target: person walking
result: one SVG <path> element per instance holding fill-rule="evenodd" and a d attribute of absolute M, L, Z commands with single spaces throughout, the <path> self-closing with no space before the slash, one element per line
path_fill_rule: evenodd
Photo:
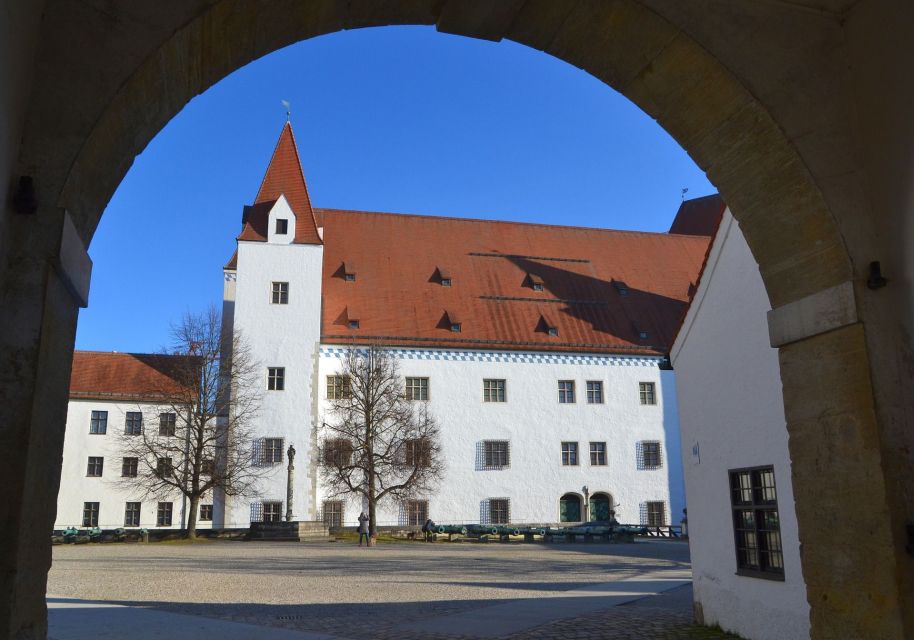
<path fill-rule="evenodd" d="M 363 510 L 358 518 L 359 546 L 362 547 L 362 540 L 364 536 L 366 546 L 370 546 L 369 521 L 369 517 Z"/>

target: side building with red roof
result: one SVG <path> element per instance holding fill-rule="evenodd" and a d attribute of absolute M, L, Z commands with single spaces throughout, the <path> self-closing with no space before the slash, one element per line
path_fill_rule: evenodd
<path fill-rule="evenodd" d="M 298 520 L 323 519 L 333 526 L 352 525 L 364 505 L 329 495 L 316 467 L 325 434 L 322 430 L 346 350 L 371 343 L 387 345 L 398 361 L 405 395 L 426 404 L 440 423 L 448 474 L 436 491 L 402 503 L 383 504 L 378 524 L 415 525 L 430 517 L 439 523 L 549 523 L 607 519 L 611 509 L 622 522 L 659 526 L 679 523 L 684 504 L 675 386 L 667 358 L 710 244 L 708 235 L 633 232 L 484 220 L 313 208 L 291 126 L 286 123 L 253 204 L 244 208 L 236 252 L 225 266 L 225 321 L 244 336 L 263 368 L 264 404 L 258 423 L 264 450 L 279 451 L 256 496 L 217 504 L 217 525 L 246 526 L 250 521 L 278 519 L 286 515 L 286 450 L 291 443 L 297 450 L 293 513 Z"/>
<path fill-rule="evenodd" d="M 180 420 L 171 397 L 187 395 L 174 373 L 182 356 L 111 352 L 75 351 L 73 360 L 55 529 L 98 527 L 104 529 L 127 528 L 180 528 L 185 520 L 186 505 L 180 492 L 148 493 L 140 479 L 158 466 L 159 460 L 151 454 L 141 458 L 131 453 L 128 440 L 146 437 L 169 437 Z M 213 520 L 213 499 L 203 499 L 197 528 L 211 528 Z"/>

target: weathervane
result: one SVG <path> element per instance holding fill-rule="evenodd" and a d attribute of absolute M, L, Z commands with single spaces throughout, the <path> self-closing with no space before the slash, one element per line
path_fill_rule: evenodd
<path fill-rule="evenodd" d="M 281 100 L 281 103 L 285 109 L 286 110 L 287 122 L 290 122 L 291 114 L 291 102 L 287 100 Z"/>
<path fill-rule="evenodd" d="M 683 202 L 686 194 L 689 190 L 690 189 L 686 187 L 681 189 L 681 198 Z"/>

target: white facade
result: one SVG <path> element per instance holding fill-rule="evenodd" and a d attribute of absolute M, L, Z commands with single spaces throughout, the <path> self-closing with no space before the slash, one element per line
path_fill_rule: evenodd
<path fill-rule="evenodd" d="M 120 434 L 124 434 L 128 412 L 140 412 L 147 419 L 158 412 L 156 405 L 137 402 L 71 398 L 69 402 L 55 529 L 90 526 L 86 516 L 87 503 L 98 503 L 97 526 L 103 529 L 112 529 L 120 527 L 180 528 L 185 519 L 185 510 L 188 506 L 179 493 L 158 497 L 146 496 L 138 486 L 132 486 L 131 478 L 123 478 L 123 454 L 120 443 Z M 159 502 L 171 504 L 171 523 L 159 525 Z M 140 503 L 140 519 L 137 525 L 127 520 L 127 503 Z M 92 412 L 105 412 L 104 433 L 91 433 L 101 428 L 92 426 Z M 90 469 L 90 458 L 101 458 L 101 475 L 89 475 L 98 472 L 96 460 Z M 198 528 L 211 528 L 212 522 L 198 518 Z M 201 505 L 212 505 L 212 500 L 203 499 Z"/>
<path fill-rule="evenodd" d="M 688 498 L 689 531 L 695 600 L 706 624 L 716 624 L 751 640 L 791 640 L 809 637 L 809 611 L 802 572 L 777 350 L 769 345 L 766 313 L 770 308 L 758 267 L 739 228 L 728 209 L 715 237 L 701 281 L 671 353 L 679 399 L 685 481 Z M 738 575 L 728 474 L 730 470 L 771 466 L 774 471 L 784 566 L 783 581 Z"/>

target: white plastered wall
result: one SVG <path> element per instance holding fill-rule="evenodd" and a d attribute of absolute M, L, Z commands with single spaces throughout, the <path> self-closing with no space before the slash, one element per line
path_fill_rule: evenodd
<path fill-rule="evenodd" d="M 695 602 L 699 604 L 705 621 L 752 640 L 791 640 L 809 637 L 809 610 L 801 567 L 777 349 L 770 348 L 766 318 L 770 306 L 756 263 L 739 228 L 728 209 L 713 244 L 702 279 L 671 354 L 679 400 L 684 474 L 688 501 L 689 528 Z M 736 575 L 736 562 L 728 480 L 729 469 L 770 465 L 774 467 L 786 575 L 783 582 Z"/>

